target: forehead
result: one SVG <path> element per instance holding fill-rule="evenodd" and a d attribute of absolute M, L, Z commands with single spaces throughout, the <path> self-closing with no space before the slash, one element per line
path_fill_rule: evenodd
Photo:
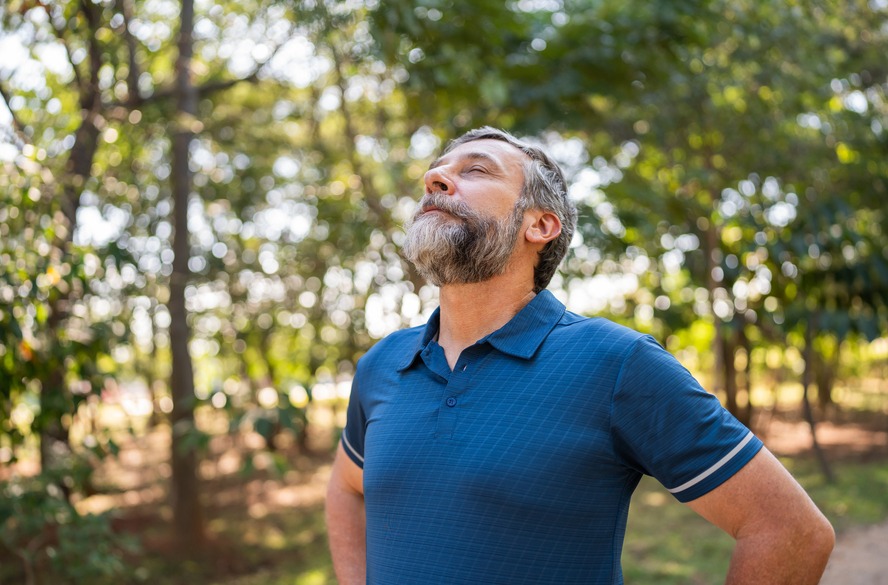
<path fill-rule="evenodd" d="M 520 150 L 504 141 L 493 139 L 479 139 L 460 144 L 433 162 L 429 168 L 433 168 L 446 164 L 451 164 L 458 161 L 474 159 L 484 161 L 504 171 L 521 171 L 525 162 L 530 159 Z"/>

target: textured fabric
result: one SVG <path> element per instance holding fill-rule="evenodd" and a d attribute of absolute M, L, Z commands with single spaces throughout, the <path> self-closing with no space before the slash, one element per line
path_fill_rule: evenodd
<path fill-rule="evenodd" d="M 436 339 L 438 323 L 437 311 L 425 326 L 394 333 L 377 344 L 358 363 L 342 444 L 353 461 L 363 468 L 367 524 L 368 583 L 385 585 L 476 584 L 622 584 L 620 559 L 630 497 L 643 473 L 654 476 L 682 502 L 697 498 L 723 483 L 755 455 L 762 443 L 726 411 L 691 375 L 651 338 L 603 319 L 587 319 L 571 313 L 547 291 L 542 292 L 505 326 L 463 351 L 452 372 Z"/>

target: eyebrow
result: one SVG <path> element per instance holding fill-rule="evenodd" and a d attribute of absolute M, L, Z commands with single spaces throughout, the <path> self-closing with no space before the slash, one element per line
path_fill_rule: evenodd
<path fill-rule="evenodd" d="M 457 160 L 476 161 L 478 160 L 486 162 L 494 166 L 496 171 L 502 172 L 503 170 L 502 166 L 496 158 L 482 151 L 471 151 L 459 156 Z M 430 163 L 429 170 L 436 168 L 442 164 L 447 156 L 446 154 L 443 156 Z"/>

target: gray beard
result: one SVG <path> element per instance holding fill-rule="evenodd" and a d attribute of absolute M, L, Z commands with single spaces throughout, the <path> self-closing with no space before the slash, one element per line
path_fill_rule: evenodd
<path fill-rule="evenodd" d="M 500 220 L 479 214 L 463 203 L 454 202 L 449 196 L 437 194 L 424 196 L 419 210 L 408 228 L 404 254 L 426 280 L 434 285 L 465 284 L 482 282 L 504 273 L 515 247 L 523 220 L 523 209 L 518 204 L 509 216 Z M 432 205 L 453 216 L 449 218 L 433 213 L 423 214 L 421 207 L 427 205 Z"/>

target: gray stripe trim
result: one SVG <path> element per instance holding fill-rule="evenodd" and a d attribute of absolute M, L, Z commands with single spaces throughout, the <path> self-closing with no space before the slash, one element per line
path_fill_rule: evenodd
<path fill-rule="evenodd" d="M 689 481 L 675 488 L 667 489 L 670 493 L 676 493 L 684 491 L 694 486 L 713 474 L 726 464 L 744 448 L 754 437 L 753 433 L 750 431 L 744 439 L 733 449 L 726 455 L 716 463 L 705 471 Z"/>
<path fill-rule="evenodd" d="M 349 442 L 347 438 L 345 430 L 343 430 L 342 437 L 342 441 L 344 445 L 349 451 L 353 455 L 357 458 L 363 463 L 364 459 L 352 446 Z"/>

